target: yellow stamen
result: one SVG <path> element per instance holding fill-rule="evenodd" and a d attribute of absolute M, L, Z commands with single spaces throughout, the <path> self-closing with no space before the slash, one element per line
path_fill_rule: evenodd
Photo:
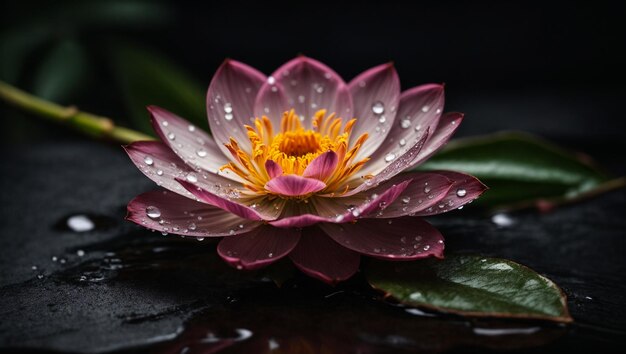
<path fill-rule="evenodd" d="M 255 119 L 252 125 L 245 126 L 251 146 L 251 151 L 245 151 L 232 136 L 226 145 L 234 160 L 220 168 L 229 169 L 244 180 L 244 186 L 254 194 L 265 194 L 270 193 L 263 188 L 270 178 L 265 168 L 266 160 L 274 160 L 282 169 L 284 174 L 302 175 L 308 165 L 321 154 L 328 151 L 334 151 L 338 157 L 338 163 L 334 172 L 324 181 L 328 187 L 318 193 L 326 194 L 345 193 L 350 189 L 346 181 L 362 167 L 370 158 L 364 158 L 359 161 L 354 161 L 360 148 L 368 137 L 367 133 L 363 134 L 350 144 L 350 135 L 357 119 L 351 119 L 341 128 L 344 120 L 333 113 L 326 115 L 326 110 L 318 110 L 311 119 L 312 129 L 306 129 L 302 124 L 300 118 L 293 109 L 284 113 L 280 125 L 280 132 L 275 135 L 271 121 L 265 116 Z"/>

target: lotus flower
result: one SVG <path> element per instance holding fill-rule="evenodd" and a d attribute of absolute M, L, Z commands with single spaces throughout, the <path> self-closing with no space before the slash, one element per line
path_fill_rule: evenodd
<path fill-rule="evenodd" d="M 328 283 L 335 283 L 347 279 L 357 272 L 362 255 L 386 260 L 407 261 L 431 256 L 443 258 L 444 241 L 440 232 L 421 218 L 460 207 L 478 197 L 487 188 L 474 177 L 457 172 L 446 171 L 426 172 L 406 171 L 426 160 L 447 142 L 464 118 L 462 113 L 443 113 L 444 87 L 439 84 L 425 84 L 400 93 L 399 78 L 392 64 L 384 64 L 365 71 L 347 84 L 332 69 L 313 59 L 301 56 L 289 61 L 268 77 L 251 67 L 233 60 L 225 60 L 214 76 L 207 93 L 207 113 L 212 136 L 167 110 L 154 106 L 148 107 L 154 129 L 162 141 L 137 141 L 126 147 L 127 153 L 141 171 L 165 190 L 148 192 L 138 196 L 128 204 L 128 219 L 149 229 L 203 239 L 207 237 L 222 237 L 216 251 L 228 263 L 240 269 L 257 269 L 287 256 L 303 272 Z"/>

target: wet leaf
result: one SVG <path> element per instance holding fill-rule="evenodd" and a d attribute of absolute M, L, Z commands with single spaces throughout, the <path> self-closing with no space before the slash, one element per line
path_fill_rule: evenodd
<path fill-rule="evenodd" d="M 154 135 L 148 117 L 146 105 L 156 105 L 164 108 L 200 126 L 206 125 L 205 101 L 205 88 L 186 74 L 183 70 L 154 52 L 128 46 L 116 48 L 114 55 L 114 68 L 125 93 L 129 114 L 135 126 L 146 133 Z"/>
<path fill-rule="evenodd" d="M 61 103 L 66 103 L 72 94 L 79 91 L 81 85 L 84 81 L 87 70 L 87 61 L 85 53 L 78 43 L 70 40 L 65 40 L 54 46 L 43 60 L 36 73 L 34 80 L 34 87 L 33 92 L 42 98 Z"/>
<path fill-rule="evenodd" d="M 482 137 L 463 139 L 451 142 L 446 148 L 417 169 L 424 170 L 452 170 L 466 172 L 477 177 L 490 188 L 477 200 L 477 204 L 492 207 L 522 203 L 532 203 L 539 200 L 561 199 L 570 200 L 593 190 L 609 180 L 608 176 L 585 158 L 572 154 L 550 143 L 528 134 L 516 132 L 504 132 Z"/>
<path fill-rule="evenodd" d="M 404 304 L 464 315 L 478 316 L 545 319 L 561 322 L 571 322 L 563 293 L 553 282 L 524 266 L 508 260 L 468 255 L 449 255 L 443 260 L 428 260 L 402 263 L 382 262 L 371 263 L 365 270 L 366 276 L 371 285 Z"/>

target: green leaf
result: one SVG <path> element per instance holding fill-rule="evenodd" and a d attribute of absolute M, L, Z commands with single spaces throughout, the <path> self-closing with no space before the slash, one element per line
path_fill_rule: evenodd
<path fill-rule="evenodd" d="M 35 75 L 34 82 L 34 93 L 42 98 L 49 100 L 63 103 L 67 101 L 72 95 L 80 89 L 81 83 L 83 83 L 87 72 L 87 61 L 85 53 L 77 43 L 68 39 L 59 43 L 52 48 L 39 67 Z"/>
<path fill-rule="evenodd" d="M 42 45 L 50 36 L 50 32 L 45 26 L 37 25 L 33 25 L 28 27 L 6 31 L 0 35 L 0 63 L 0 79 L 9 83 L 15 84 L 19 78 L 29 55 L 38 47 Z"/>
<path fill-rule="evenodd" d="M 457 140 L 452 142 L 439 153 L 418 168 L 420 170 L 454 170 L 468 173 L 477 177 L 490 188 L 482 197 L 477 200 L 478 204 L 491 207 L 521 203 L 532 203 L 538 200 L 546 200 L 555 199 L 570 200 L 590 191 L 608 181 L 608 176 L 586 160 L 539 138 L 524 133 L 514 132 L 504 132 L 482 137 Z"/>
<path fill-rule="evenodd" d="M 502 317 L 546 319 L 561 322 L 572 322 L 567 309 L 565 297 L 561 291 L 553 282 L 524 266 L 508 260 L 467 255 L 449 255 L 443 260 L 430 259 L 412 262 L 372 262 L 365 270 L 366 276 L 371 285 L 407 305 L 428 308 L 440 311 L 472 316 Z"/>
<path fill-rule="evenodd" d="M 156 105 L 164 108 L 190 121 L 199 126 L 205 126 L 207 122 L 205 108 L 205 88 L 168 60 L 153 52 L 128 46 L 117 48 L 114 52 L 114 68 L 124 91 L 129 112 L 132 121 L 137 128 L 148 134 L 154 134 L 149 121 L 149 117 L 146 109 L 146 105 Z"/>

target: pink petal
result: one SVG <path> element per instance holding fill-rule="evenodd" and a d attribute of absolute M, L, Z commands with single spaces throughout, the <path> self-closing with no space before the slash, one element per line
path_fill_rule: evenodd
<path fill-rule="evenodd" d="M 359 151 L 356 160 L 371 156 L 382 143 L 394 124 L 399 103 L 400 93 L 400 81 L 393 64 L 389 63 L 373 67 L 354 78 L 348 85 L 354 103 L 354 117 L 358 118 L 351 135 L 356 138 L 367 132 L 371 136 L 365 142 Z"/>
<path fill-rule="evenodd" d="M 415 214 L 423 216 L 439 214 L 456 209 L 478 198 L 482 193 L 488 189 L 486 186 L 475 177 L 463 173 L 452 171 L 431 171 L 434 173 L 442 175 L 453 181 L 453 184 L 445 197 L 438 202 L 436 206 L 429 207 L 420 211 Z"/>
<path fill-rule="evenodd" d="M 273 193 L 286 196 L 302 196 L 319 191 L 325 188 L 326 184 L 316 179 L 303 177 L 298 175 L 282 175 L 274 178 L 265 184 L 265 189 Z"/>
<path fill-rule="evenodd" d="M 203 237 L 211 237 L 226 236 L 249 232 L 262 224 L 260 222 L 244 219 L 218 208 L 202 203 L 168 191 L 160 190 L 144 193 L 134 198 L 128 205 L 128 212 L 126 219 L 134 222 L 139 225 L 153 230 L 186 236 Z"/>
<path fill-rule="evenodd" d="M 162 108 L 155 106 L 148 106 L 147 108 L 151 115 L 153 128 L 165 144 L 188 165 L 197 170 L 203 170 L 212 173 L 217 173 L 221 167 L 230 161 L 221 151 L 214 140 L 207 133 L 193 125 L 184 119 Z M 238 176 L 228 171 L 220 172 L 222 176 L 240 182 L 241 180 Z"/>
<path fill-rule="evenodd" d="M 304 56 L 300 56 L 283 65 L 273 73 L 260 90 L 255 105 L 255 114 L 260 115 L 267 115 L 274 123 L 278 123 L 284 111 L 294 108 L 297 114 L 303 116 L 307 122 L 313 117 L 314 113 L 321 109 L 326 109 L 328 114 L 335 112 L 340 117 L 352 117 L 352 101 L 347 86 L 339 75 L 327 66 L 313 59 Z"/>
<path fill-rule="evenodd" d="M 441 118 L 437 129 L 417 156 L 415 160 L 411 164 L 411 166 L 415 166 L 426 160 L 433 155 L 445 145 L 460 125 L 463 119 L 464 113 L 452 112 L 444 114 Z"/>
<path fill-rule="evenodd" d="M 246 219 L 253 220 L 264 220 L 269 217 L 262 215 L 254 209 L 245 205 L 232 201 L 223 196 L 219 196 L 195 184 L 182 179 L 177 178 L 176 181 L 192 194 L 200 201 L 209 204 L 227 211 Z"/>
<path fill-rule="evenodd" d="M 314 159 L 306 168 L 303 173 L 303 176 L 313 178 L 324 181 L 333 174 L 338 163 L 338 158 L 337 154 L 333 151 L 327 151 Z"/>
<path fill-rule="evenodd" d="M 254 116 L 254 103 L 259 89 L 266 79 L 265 75 L 245 64 L 232 60 L 226 60 L 216 72 L 212 80 L 207 93 L 207 111 L 209 124 L 213 135 L 220 149 L 226 156 L 230 156 L 230 152 L 223 144 L 228 142 L 230 137 L 235 138 L 244 150 L 249 151 L 250 144 L 244 124 L 250 124 L 250 118 Z"/>
<path fill-rule="evenodd" d="M 303 229 L 301 238 L 298 244 L 289 255 L 296 267 L 306 274 L 332 285 L 349 278 L 357 272 L 360 259 L 359 254 L 341 246 L 329 238 L 323 231 L 316 227 L 312 227 Z"/>
<path fill-rule="evenodd" d="M 390 161 L 388 166 L 372 178 L 363 182 L 356 188 L 346 193 L 345 196 L 350 196 L 370 189 L 386 181 L 410 167 L 412 162 L 421 150 L 428 138 L 429 134 L 429 129 L 427 128 L 422 137 L 412 145 L 410 149 L 401 156 Z M 356 181 L 349 181 L 348 184 L 352 184 Z"/>
<path fill-rule="evenodd" d="M 344 223 L 351 222 L 361 217 L 366 217 L 371 214 L 376 213 L 387 205 L 393 203 L 396 198 L 406 189 L 411 180 L 406 180 L 393 185 L 382 185 L 377 188 L 371 193 L 363 193 L 348 197 L 318 197 L 309 198 L 307 205 L 311 206 L 314 210 L 315 214 L 311 212 L 298 215 L 288 216 L 283 216 L 279 219 L 269 222 L 273 226 L 284 228 L 301 227 L 309 226 L 320 222 L 335 223 Z"/>
<path fill-rule="evenodd" d="M 424 150 L 429 146 L 435 132 L 443 109 L 444 99 L 444 89 L 442 85 L 436 84 L 425 84 L 401 93 L 397 118 L 391 128 L 387 137 L 372 155 L 370 160 L 360 171 L 365 174 L 377 174 L 385 168 L 390 162 L 404 155 L 412 146 L 414 141 L 419 141 L 426 130 L 429 129 L 431 136 L 425 145 Z M 394 157 L 389 160 L 390 155 Z"/>
<path fill-rule="evenodd" d="M 149 141 L 139 141 L 126 146 L 124 148 L 135 165 L 148 177 L 161 186 L 179 194 L 189 197 L 194 197 L 188 191 L 181 187 L 179 183 L 174 180 L 177 178 L 196 178 L 202 183 L 218 186 L 229 186 L 242 187 L 240 184 L 215 174 L 209 173 L 201 173 L 194 170 L 183 162 L 170 148 L 161 142 Z"/>
<path fill-rule="evenodd" d="M 439 231 L 422 219 L 417 217 L 402 217 L 388 220 L 378 219 L 364 219 L 355 223 L 338 225 L 332 224 L 324 224 L 320 226 L 332 239 L 343 246 L 359 253 L 383 259 L 400 260 L 412 260 L 432 256 L 443 258 L 444 245 L 442 236 Z"/>
<path fill-rule="evenodd" d="M 251 270 L 260 268 L 276 261 L 285 256 L 294 249 L 300 238 L 300 231 L 293 229 L 281 229 L 265 225 L 255 229 L 251 232 L 233 237 L 224 238 L 219 244 L 217 249 L 218 253 L 226 262 L 239 269 L 246 269 Z"/>
<path fill-rule="evenodd" d="M 272 160 L 267 160 L 265 164 L 265 168 L 270 178 L 274 178 L 282 175 L 283 173 L 282 167 L 278 164 Z"/>
<path fill-rule="evenodd" d="M 412 180 L 408 187 L 404 189 L 398 198 L 377 213 L 371 215 L 371 217 L 382 218 L 393 218 L 407 215 L 411 215 L 436 205 L 440 201 L 447 196 L 453 185 L 453 181 L 441 174 L 428 172 L 407 172 L 396 176 L 384 183 L 385 185 L 396 184 L 404 180 L 410 179 Z"/>

